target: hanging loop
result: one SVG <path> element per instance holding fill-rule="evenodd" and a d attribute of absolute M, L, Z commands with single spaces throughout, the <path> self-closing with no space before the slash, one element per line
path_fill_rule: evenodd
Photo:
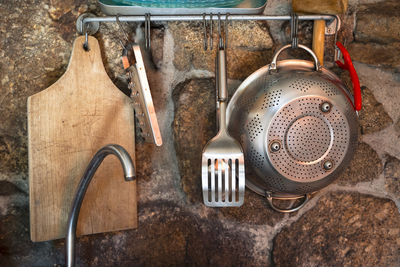
<path fill-rule="evenodd" d="M 335 62 L 340 60 L 341 58 L 341 51 L 337 45 L 338 31 L 339 31 L 340 17 L 337 15 L 335 15 L 336 22 L 336 26 L 334 38 L 334 44 L 335 48 L 334 59 Z"/>
<path fill-rule="evenodd" d="M 296 13 L 292 13 L 291 16 L 291 21 L 290 19 L 291 27 L 290 25 L 291 33 L 291 44 L 292 48 L 297 48 L 298 46 L 298 16 Z"/>
<path fill-rule="evenodd" d="M 213 50 L 213 13 L 210 13 L 210 50 Z"/>
<path fill-rule="evenodd" d="M 203 13 L 203 30 L 204 34 L 203 41 L 203 48 L 206 52 L 207 49 L 208 41 L 207 31 L 207 28 L 206 13 Z"/>
<path fill-rule="evenodd" d="M 116 16 L 116 20 L 117 24 L 122 32 L 124 36 L 124 43 L 123 40 L 120 38 L 118 38 L 120 43 L 124 50 L 127 50 L 127 48 L 125 44 L 129 45 L 130 41 L 129 35 L 128 35 L 120 21 L 119 16 L 121 16 L 117 14 Z"/>
<path fill-rule="evenodd" d="M 90 49 L 89 50 L 88 37 L 88 33 L 89 32 L 85 31 L 85 41 L 83 45 L 83 47 L 85 51 L 89 51 Z"/>
<path fill-rule="evenodd" d="M 224 30 L 225 30 L 224 42 L 225 50 L 227 49 L 228 43 L 228 27 L 229 21 L 228 17 L 230 16 L 230 13 L 226 13 L 225 16 Z"/>
<path fill-rule="evenodd" d="M 224 49 L 224 44 L 223 37 L 221 31 L 221 15 L 222 14 L 218 13 L 218 43 L 219 49 Z"/>
<path fill-rule="evenodd" d="M 150 49 L 151 45 L 151 27 L 150 23 L 151 21 L 151 15 L 150 13 L 146 13 L 145 16 L 145 45 L 146 49 Z"/>

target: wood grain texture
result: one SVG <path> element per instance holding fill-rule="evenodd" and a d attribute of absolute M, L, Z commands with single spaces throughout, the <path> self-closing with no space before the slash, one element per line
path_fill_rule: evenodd
<path fill-rule="evenodd" d="M 321 65 L 325 64 L 324 63 L 324 55 L 325 35 L 325 24 L 326 24 L 324 20 L 316 20 L 315 22 L 314 20 L 313 31 L 313 38 L 312 49 L 316 55 Z"/>
<path fill-rule="evenodd" d="M 116 88 L 106 73 L 102 62 L 99 44 L 95 38 L 89 37 L 89 52 L 83 50 L 84 37 L 78 37 L 75 42 L 67 71 L 57 82 L 45 90 L 28 98 L 29 185 L 30 199 L 30 217 L 31 239 L 35 241 L 51 240 L 65 237 L 67 219 L 77 186 L 89 162 L 99 148 L 107 144 L 114 143 L 123 146 L 134 160 L 134 115 L 131 100 Z M 95 174 L 84 199 L 79 218 L 77 234 L 82 235 L 133 228 L 137 226 L 136 182 L 125 182 L 121 165 L 115 156 L 109 155 L 104 161 Z"/>
<path fill-rule="evenodd" d="M 293 12 L 303 13 L 326 14 L 331 14 L 333 15 L 346 13 L 348 5 L 348 0 L 292 0 L 292 6 Z"/>

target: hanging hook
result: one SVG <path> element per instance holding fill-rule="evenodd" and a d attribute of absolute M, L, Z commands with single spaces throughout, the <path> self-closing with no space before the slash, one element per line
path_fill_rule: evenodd
<path fill-rule="evenodd" d="M 230 13 L 226 13 L 225 18 L 224 28 L 225 32 L 224 42 L 225 50 L 227 49 L 228 45 L 228 25 L 229 21 L 228 17 L 230 16 Z"/>
<path fill-rule="evenodd" d="M 221 32 L 221 15 L 222 14 L 218 13 L 218 37 L 219 49 L 224 49 L 224 45 L 223 38 Z"/>
<path fill-rule="evenodd" d="M 146 13 L 145 16 L 145 45 L 146 49 L 150 49 L 151 45 L 151 35 L 150 37 L 151 32 L 150 31 L 151 27 L 150 25 L 151 17 L 150 13 Z"/>
<path fill-rule="evenodd" d="M 117 24 L 122 32 L 124 36 L 125 40 L 125 44 L 126 43 L 128 44 L 130 41 L 129 35 L 128 35 L 123 27 L 123 25 L 121 23 L 119 18 L 120 16 L 118 13 L 116 16 L 116 20 Z M 124 49 L 125 50 L 127 50 L 127 48 L 122 41 L 121 38 L 118 38 L 121 45 Z"/>
<path fill-rule="evenodd" d="M 341 56 L 341 52 L 338 46 L 336 45 L 337 41 L 338 34 L 339 28 L 339 23 L 340 17 L 337 15 L 335 15 L 336 25 L 334 40 L 335 51 L 334 56 L 334 60 L 335 62 L 339 60 L 340 60 Z"/>
<path fill-rule="evenodd" d="M 204 33 L 203 42 L 203 48 L 205 52 L 207 49 L 208 38 L 207 37 L 207 26 L 206 17 L 206 13 L 203 13 L 203 29 Z"/>
<path fill-rule="evenodd" d="M 90 49 L 89 50 L 88 37 L 88 31 L 85 31 L 85 41 L 83 45 L 83 47 L 85 51 L 89 51 Z"/>
<path fill-rule="evenodd" d="M 291 16 L 291 44 L 292 48 L 297 48 L 298 46 L 298 16 L 296 13 L 292 13 Z"/>
<path fill-rule="evenodd" d="M 210 13 L 210 50 L 213 50 L 213 15 L 214 14 Z"/>

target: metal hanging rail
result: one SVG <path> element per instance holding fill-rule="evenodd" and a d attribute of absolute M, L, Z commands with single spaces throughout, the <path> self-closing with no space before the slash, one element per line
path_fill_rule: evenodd
<path fill-rule="evenodd" d="M 204 19 L 208 21 L 213 20 L 218 21 L 218 14 L 205 14 L 203 15 L 150 15 L 149 18 L 150 21 L 166 22 L 171 21 L 203 21 Z M 291 15 L 276 15 L 278 16 L 270 15 L 228 15 L 228 20 L 233 21 L 257 21 L 280 20 L 291 20 Z M 298 16 L 298 20 L 325 20 L 331 22 L 337 18 L 333 15 L 302 15 Z M 83 19 L 83 24 L 87 23 L 96 22 L 116 22 L 116 16 L 110 16 L 106 17 L 87 17 Z M 118 16 L 119 21 L 124 22 L 146 22 L 146 16 L 140 15 L 133 15 L 131 16 Z M 220 19 L 225 20 L 227 15 L 225 14 L 220 14 Z"/>
<path fill-rule="evenodd" d="M 98 17 L 88 13 L 80 15 L 76 23 L 77 30 L 80 34 L 91 35 L 95 34 L 99 28 L 99 23 L 140 22 L 145 22 L 146 40 L 146 48 L 150 48 L 150 22 L 182 22 L 203 21 L 204 25 L 210 21 L 226 20 L 227 21 L 261 21 L 284 20 L 288 21 L 293 20 L 293 15 L 237 15 L 214 13 L 206 13 L 199 15 L 152 15 L 148 13 L 144 15 L 114 16 Z M 340 17 L 333 15 L 296 15 L 296 20 L 323 20 L 327 21 L 326 34 L 335 34 L 340 27 Z M 212 31 L 212 23 L 209 23 Z"/>

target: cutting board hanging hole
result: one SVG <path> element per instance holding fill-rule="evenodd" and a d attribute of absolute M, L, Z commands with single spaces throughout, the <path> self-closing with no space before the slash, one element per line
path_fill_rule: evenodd
<path fill-rule="evenodd" d="M 85 36 L 85 41 L 83 45 L 83 49 L 87 52 L 91 51 L 90 50 L 88 42 L 88 34 L 86 31 Z"/>
<path fill-rule="evenodd" d="M 86 52 L 90 52 L 88 51 L 90 50 L 88 44 L 86 43 L 83 44 L 83 48 Z"/>

